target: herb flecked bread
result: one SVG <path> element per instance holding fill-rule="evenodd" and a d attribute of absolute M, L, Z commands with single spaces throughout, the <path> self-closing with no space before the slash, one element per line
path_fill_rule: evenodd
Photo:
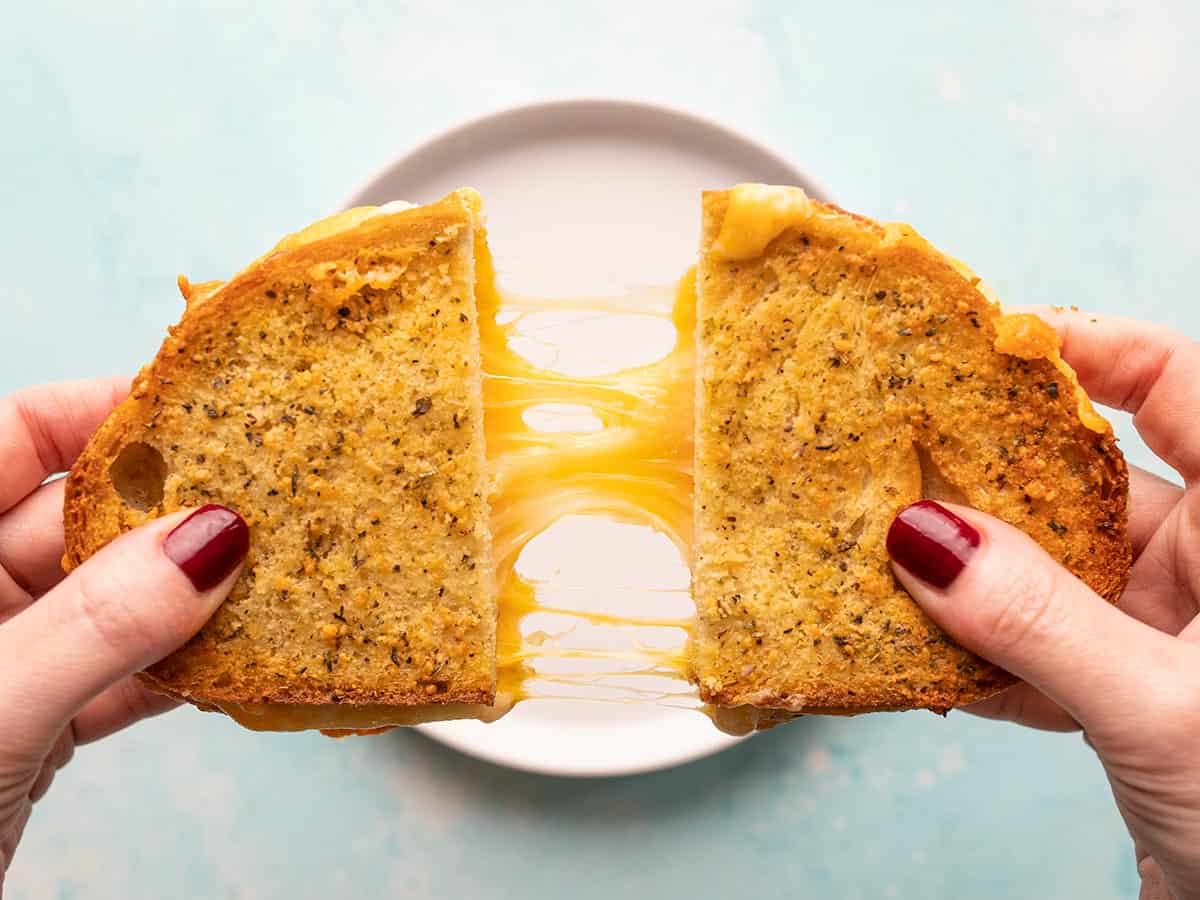
<path fill-rule="evenodd" d="M 705 193 L 698 287 L 694 595 L 699 614 L 691 666 L 703 700 L 720 707 L 723 726 L 739 732 L 776 723 L 796 714 L 925 708 L 941 712 L 992 695 L 1015 679 L 955 645 L 924 615 L 892 576 L 884 542 L 889 523 L 902 507 L 925 496 L 966 504 L 1020 527 L 1102 596 L 1115 602 L 1127 579 L 1132 554 L 1126 535 L 1127 472 L 1109 425 L 1095 413 L 1069 367 L 1060 359 L 1054 331 L 1033 316 L 1006 316 L 982 291 L 978 278 L 904 226 L 879 224 L 804 197 L 797 189 L 748 187 Z M 767 228 L 758 247 L 739 231 Z"/>
<path fill-rule="evenodd" d="M 130 395 L 99 430 L 71 472 L 65 489 L 66 569 L 76 566 L 115 536 L 165 512 L 211 502 L 229 504 L 245 516 L 253 534 L 248 562 L 231 596 L 193 641 L 142 675 L 151 687 L 207 708 L 219 708 L 255 729 L 362 728 L 489 713 L 495 697 L 495 605 L 487 514 L 478 328 L 474 296 L 474 253 L 479 205 L 475 192 L 460 191 L 428 206 L 399 211 L 356 209 L 322 221 L 289 238 L 226 284 L 180 285 L 188 306 L 152 363 L 137 376 Z"/>

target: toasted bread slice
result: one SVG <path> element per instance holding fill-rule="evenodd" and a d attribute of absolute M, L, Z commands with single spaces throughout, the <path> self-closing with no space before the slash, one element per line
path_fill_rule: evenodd
<path fill-rule="evenodd" d="M 926 708 L 940 712 L 987 697 L 1014 682 L 1012 677 L 955 645 L 925 616 L 893 577 L 883 541 L 898 510 L 924 496 L 968 504 L 1024 530 L 1101 595 L 1115 602 L 1127 579 L 1132 556 L 1126 533 L 1127 472 L 1108 423 L 1095 413 L 1070 368 L 1060 359 L 1055 332 L 1033 316 L 1004 316 L 966 267 L 944 256 L 906 226 L 883 225 L 810 200 L 797 189 L 748 186 L 704 194 L 702 250 L 699 264 L 694 593 L 699 615 L 691 666 L 703 700 L 726 709 L 718 723 L 739 731 L 768 726 L 795 714 Z"/>
<path fill-rule="evenodd" d="M 225 503 L 243 514 L 252 528 L 247 566 L 229 598 L 192 642 L 142 675 L 150 686 L 203 707 L 225 711 L 250 727 L 275 730 L 365 728 L 492 713 L 496 690 L 495 607 L 486 498 L 479 341 L 473 285 L 478 196 L 462 190 L 424 208 L 351 210 L 292 235 L 228 283 L 181 284 L 188 307 L 152 363 L 139 374 L 129 395 L 97 433 L 68 476 L 65 506 L 66 568 L 78 565 L 115 536 L 155 516 L 204 503 Z"/>

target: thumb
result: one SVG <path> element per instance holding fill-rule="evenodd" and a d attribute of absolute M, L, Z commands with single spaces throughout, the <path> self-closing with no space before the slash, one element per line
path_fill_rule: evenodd
<path fill-rule="evenodd" d="M 1120 612 L 1057 563 L 1023 532 L 975 510 L 924 500 L 903 509 L 891 525 L 886 542 L 896 576 L 923 610 L 959 644 L 1029 682 L 1061 706 L 1089 732 L 1125 727 L 1120 717 L 1140 707 L 1162 681 L 1163 668 L 1180 669 L 1179 642 Z"/>
<path fill-rule="evenodd" d="M 249 530 L 241 516 L 226 507 L 210 505 L 194 511 L 165 517 L 117 538 L 30 607 L 0 627 L 0 709 L 6 712 L 0 743 L 5 751 L 36 754 L 46 747 L 86 702 L 120 679 L 164 657 L 198 631 L 228 595 L 248 549 Z"/>

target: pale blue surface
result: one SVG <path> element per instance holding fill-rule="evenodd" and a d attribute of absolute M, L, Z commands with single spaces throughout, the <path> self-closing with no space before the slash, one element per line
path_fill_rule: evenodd
<path fill-rule="evenodd" d="M 0 31 L 0 249 L 5 352 L 0 359 L 0 392 L 34 381 L 130 370 L 149 356 L 179 308 L 174 275 L 225 276 L 296 225 L 329 211 L 360 180 L 417 137 L 483 110 L 551 94 L 621 94 L 681 104 L 767 136 L 826 183 L 844 205 L 886 218 L 905 218 L 984 274 L 1006 301 L 1067 303 L 1157 319 L 1200 335 L 1197 247 L 1200 70 L 1194 5 L 1076 3 L 1046 14 L 1039 4 L 903 4 L 871 16 L 862 4 L 798 3 L 592 5 L 551 13 L 534 4 L 441 4 L 441 12 L 399 10 L 394 3 L 358 3 L 334 13 L 301 3 L 265 0 L 202 10 L 161 3 L 28 4 L 6 11 Z M 705 762 L 655 776 L 607 782 L 566 782 L 515 774 L 464 759 L 411 733 L 359 741 L 248 735 L 220 718 L 185 710 L 83 751 L 36 812 L 9 878 L 8 897 L 459 897 L 862 897 L 1134 897 L 1132 852 L 1098 766 L 1077 737 L 1045 736 L 955 715 L 944 721 L 925 714 L 800 722 Z M 1145 450 L 1127 439 L 1130 458 L 1146 464 Z"/>

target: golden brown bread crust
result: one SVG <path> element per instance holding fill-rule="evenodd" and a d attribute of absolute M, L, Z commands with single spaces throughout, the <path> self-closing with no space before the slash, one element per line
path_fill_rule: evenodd
<path fill-rule="evenodd" d="M 152 363 L 137 376 L 130 395 L 96 433 L 68 477 L 64 512 L 67 570 L 78 565 L 120 533 L 172 510 L 213 502 L 239 509 L 251 526 L 251 555 L 230 597 L 193 641 L 142 675 L 151 687 L 206 708 L 252 703 L 414 706 L 493 703 L 495 694 L 495 606 L 486 503 L 478 338 L 473 289 L 473 204 L 469 197 L 456 193 L 433 205 L 368 219 L 361 215 L 290 239 L 226 284 L 180 285 L 189 305 Z"/>
<path fill-rule="evenodd" d="M 1074 375 L 1057 356 L 1057 343 L 1043 323 L 1005 318 L 980 290 L 977 279 L 905 227 L 887 226 L 814 202 L 807 220 L 784 231 L 756 258 L 731 263 L 712 251 L 730 200 L 729 192 L 705 193 L 697 324 L 696 538 L 693 583 L 699 622 L 691 662 L 702 699 L 718 707 L 757 707 L 762 728 L 802 712 L 844 713 L 921 708 L 942 712 L 986 697 L 1014 683 L 1013 677 L 956 646 L 920 610 L 894 579 L 883 544 L 895 512 L 924 495 L 968 504 L 1020 527 L 1101 595 L 1114 602 L 1124 587 L 1132 559 L 1126 532 L 1127 472 L 1111 431 L 1077 395 Z"/>

